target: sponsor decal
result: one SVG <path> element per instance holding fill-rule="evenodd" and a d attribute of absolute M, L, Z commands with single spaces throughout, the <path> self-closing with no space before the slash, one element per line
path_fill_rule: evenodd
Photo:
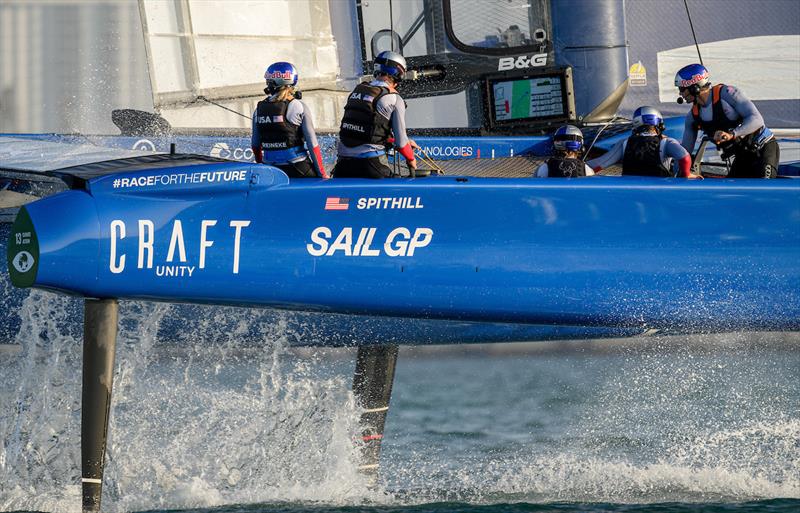
<path fill-rule="evenodd" d="M 211 183 L 234 182 L 239 182 L 247 180 L 247 170 L 234 170 L 232 171 L 209 171 L 189 173 L 174 173 L 158 175 L 116 178 L 112 183 L 113 188 L 134 188 L 158 186 Z"/>
<path fill-rule="evenodd" d="M 350 198 L 328 197 L 326 201 L 324 209 L 327 210 L 348 210 Z"/>
<path fill-rule="evenodd" d="M 22 251 L 17 253 L 12 262 L 13 267 L 20 273 L 25 273 L 31 269 L 34 266 L 35 260 L 33 256 L 30 252 L 26 251 Z"/>
<path fill-rule="evenodd" d="M 7 245 L 6 260 L 11 282 L 18 287 L 31 287 L 35 282 L 39 265 L 39 247 L 36 233 L 26 209 L 22 207 L 19 211 L 12 227 Z"/>
<path fill-rule="evenodd" d="M 690 79 L 681 79 L 679 82 L 679 87 L 688 87 L 695 84 L 700 82 L 705 79 L 709 76 L 707 72 L 703 72 L 698 74 L 693 75 Z"/>
<path fill-rule="evenodd" d="M 279 71 L 275 71 L 271 73 L 265 73 L 265 79 L 279 79 L 292 80 L 293 78 L 291 71 L 285 71 L 283 72 Z"/>
<path fill-rule="evenodd" d="M 498 64 L 498 71 L 506 71 L 516 69 L 521 69 L 545 66 L 547 62 L 547 53 L 542 53 L 540 54 L 535 54 L 530 56 L 508 57 L 499 59 Z"/>
<path fill-rule="evenodd" d="M 432 229 L 423 227 L 412 229 L 404 227 L 394 228 L 385 235 L 379 234 L 377 227 L 364 227 L 356 229 L 351 227 L 345 227 L 335 236 L 330 228 L 321 226 L 314 229 L 311 234 L 311 242 L 305 245 L 309 254 L 316 257 L 341 255 L 346 256 L 376 256 L 385 255 L 390 257 L 407 256 L 414 256 L 416 250 L 426 247 L 431 243 L 434 233 Z"/>
<path fill-rule="evenodd" d="M 420 209 L 424 208 L 421 197 L 360 197 L 355 203 L 356 208 L 360 210 L 380 210 L 403 209 Z M 350 198 L 328 197 L 327 196 L 324 209 L 327 210 L 348 210 L 350 207 Z"/>
<path fill-rule="evenodd" d="M 378 198 L 359 198 L 356 205 L 358 209 L 366 210 L 373 209 L 420 209 L 424 208 L 420 197 L 380 197 Z"/>
<path fill-rule="evenodd" d="M 646 68 L 642 64 L 640 60 L 638 62 L 630 66 L 629 71 L 629 85 L 633 87 L 643 87 L 647 85 Z"/>
<path fill-rule="evenodd" d="M 268 142 L 262 143 L 262 147 L 266 149 L 287 149 L 288 147 L 288 143 L 284 141 L 285 142 Z"/>
<path fill-rule="evenodd" d="M 424 153 L 432 157 L 471 157 L 474 152 L 473 146 L 426 146 L 421 148 Z"/>
<path fill-rule="evenodd" d="M 216 228 L 218 220 L 203 219 L 200 223 L 199 246 L 195 253 L 188 251 L 185 242 L 183 222 L 177 219 L 173 221 L 168 250 L 163 262 L 155 263 L 155 223 L 148 219 L 139 219 L 137 223 L 138 227 L 138 247 L 136 268 L 152 270 L 157 277 L 192 277 L 196 271 L 205 269 L 207 254 L 216 241 L 211 238 L 212 231 L 220 232 L 220 228 Z M 109 226 L 109 242 L 110 246 L 109 269 L 112 274 L 121 274 L 126 268 L 128 254 L 118 251 L 118 242 L 126 238 L 128 227 L 124 220 L 114 219 Z M 233 257 L 230 267 L 232 274 L 239 274 L 240 250 L 243 229 L 251 224 L 251 220 L 231 220 L 225 234 L 233 239 Z"/>
<path fill-rule="evenodd" d="M 25 232 L 18 232 L 14 234 L 15 238 L 14 239 L 15 244 L 20 245 L 27 245 L 31 243 L 31 232 L 27 231 Z"/>
<path fill-rule="evenodd" d="M 230 149 L 227 143 L 222 142 L 218 142 L 213 145 L 210 151 L 210 155 L 214 157 L 221 158 L 226 158 L 230 157 L 231 153 Z"/>
<path fill-rule="evenodd" d="M 347 129 L 363 133 L 365 132 L 365 128 L 363 126 L 357 125 L 351 123 L 343 122 L 341 126 L 343 129 Z"/>
<path fill-rule="evenodd" d="M 374 100 L 374 96 L 369 94 L 364 94 L 357 92 L 353 92 L 349 97 L 349 99 L 365 101 L 366 102 L 371 102 Z"/>
<path fill-rule="evenodd" d="M 237 147 L 232 150 L 226 142 L 217 142 L 212 147 L 209 154 L 214 157 L 228 159 L 247 161 L 254 161 L 253 149 Z"/>
<path fill-rule="evenodd" d="M 140 139 L 133 144 L 132 149 L 136 150 L 145 151 L 156 151 L 155 144 L 151 141 L 147 139 Z"/>
<path fill-rule="evenodd" d="M 279 123 L 284 122 L 284 115 L 278 115 L 276 116 L 257 116 L 256 119 L 257 123 Z"/>

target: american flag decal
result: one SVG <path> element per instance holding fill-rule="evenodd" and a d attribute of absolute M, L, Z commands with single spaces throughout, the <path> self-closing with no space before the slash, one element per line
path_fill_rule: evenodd
<path fill-rule="evenodd" d="M 328 197 L 325 204 L 325 210 L 348 210 L 350 198 Z"/>

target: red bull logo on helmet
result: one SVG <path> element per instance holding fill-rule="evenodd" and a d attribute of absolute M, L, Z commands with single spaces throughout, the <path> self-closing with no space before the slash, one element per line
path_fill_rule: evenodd
<path fill-rule="evenodd" d="M 687 79 L 681 79 L 679 82 L 679 87 L 688 87 L 701 82 L 708 79 L 709 75 L 707 71 L 703 71 L 702 73 L 698 73 Z"/>
<path fill-rule="evenodd" d="M 292 80 L 293 77 L 291 71 L 276 71 L 271 73 L 269 72 L 265 73 L 265 79 L 277 79 Z"/>

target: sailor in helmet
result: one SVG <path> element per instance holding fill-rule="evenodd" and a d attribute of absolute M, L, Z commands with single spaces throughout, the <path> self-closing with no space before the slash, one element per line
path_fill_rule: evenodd
<path fill-rule="evenodd" d="M 329 178 L 325 170 L 310 111 L 300 99 L 300 92 L 295 90 L 298 80 L 298 74 L 296 68 L 288 62 L 276 62 L 269 66 L 264 75 L 266 82 L 265 92 L 269 96 L 258 103 L 252 119 L 252 130 L 251 145 L 256 162 L 272 165 L 282 170 L 291 178 Z"/>
<path fill-rule="evenodd" d="M 689 102 L 693 107 L 686 117 L 682 145 L 690 152 L 694 150 L 698 130 L 702 130 L 721 150 L 723 159 L 733 158 L 728 176 L 743 178 L 774 178 L 777 174 L 777 168 L 779 160 L 779 146 L 772 133 L 765 125 L 763 118 L 753 103 L 737 88 L 729 85 L 717 84 L 712 87 L 708 70 L 700 64 L 691 64 L 680 69 L 675 76 L 675 86 L 679 88 L 680 97 L 678 103 Z"/>
<path fill-rule="evenodd" d="M 413 148 L 417 147 L 416 143 L 408 138 L 406 131 L 405 117 L 406 105 L 396 89 L 406 73 L 406 61 L 402 55 L 391 51 L 384 51 L 377 55 L 374 62 L 374 80 L 357 85 L 350 95 L 344 109 L 344 114 L 340 128 L 337 163 L 333 171 L 334 178 L 387 178 L 393 176 L 385 154 L 387 145 L 393 144 L 399 154 L 405 158 L 410 169 L 416 170 L 416 162 Z"/>
<path fill-rule="evenodd" d="M 657 109 L 647 106 L 642 106 L 634 111 L 632 135 L 627 139 L 619 142 L 608 152 L 588 163 L 596 172 L 622 161 L 622 175 L 669 177 L 677 176 L 692 179 L 702 179 L 702 176 L 691 174 L 691 157 L 677 140 L 664 135 L 663 117 Z"/>
<path fill-rule="evenodd" d="M 594 176 L 594 171 L 581 160 L 581 156 L 583 148 L 583 135 L 580 129 L 571 125 L 564 125 L 555 132 L 553 139 L 554 156 L 544 163 L 540 165 L 534 174 L 535 177 L 571 177 Z"/>

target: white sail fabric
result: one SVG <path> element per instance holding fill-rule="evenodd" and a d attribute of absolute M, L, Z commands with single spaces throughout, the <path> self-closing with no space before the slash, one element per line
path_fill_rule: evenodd
<path fill-rule="evenodd" d="M 700 49 L 704 63 L 712 72 L 712 82 L 717 83 L 730 83 L 743 91 L 749 99 L 754 101 L 763 100 L 800 100 L 800 35 L 771 35 L 731 39 L 700 44 Z M 657 52 L 659 88 L 659 99 L 663 102 L 673 102 L 677 94 L 674 84 L 675 70 L 679 69 L 687 63 L 697 61 L 697 48 L 693 45 Z"/>
<path fill-rule="evenodd" d="M 299 69 L 302 89 L 336 89 L 339 67 L 336 46 L 332 33 L 328 0 L 140 0 L 140 9 L 146 44 L 154 105 L 173 126 L 192 127 L 248 127 L 249 120 L 197 99 L 201 96 L 222 103 L 226 107 L 249 116 L 258 100 L 263 97 L 264 69 L 274 61 L 287 61 L 292 63 Z M 338 112 L 335 98 L 320 102 L 310 97 L 310 103 L 322 103 L 319 107 L 321 125 L 325 127 L 327 112 Z"/>

